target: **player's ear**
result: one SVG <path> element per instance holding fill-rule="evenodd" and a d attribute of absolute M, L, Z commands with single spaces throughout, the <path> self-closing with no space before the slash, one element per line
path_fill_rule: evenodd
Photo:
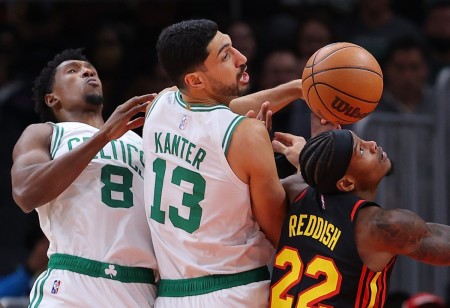
<path fill-rule="evenodd" d="M 194 73 L 189 73 L 185 75 L 184 81 L 187 86 L 193 88 L 200 89 L 204 87 L 204 81 L 202 75 L 197 72 L 192 72 Z"/>
<path fill-rule="evenodd" d="M 45 102 L 50 108 L 54 107 L 55 104 L 59 101 L 58 97 L 51 93 L 50 94 L 46 94 L 44 97 Z"/>
<path fill-rule="evenodd" d="M 353 178 L 350 177 L 346 175 L 340 179 L 336 184 L 338 189 L 344 192 L 349 192 L 355 189 L 355 184 Z"/>

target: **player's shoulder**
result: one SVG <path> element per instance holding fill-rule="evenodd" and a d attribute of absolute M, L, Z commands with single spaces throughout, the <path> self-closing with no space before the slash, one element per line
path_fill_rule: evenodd
<path fill-rule="evenodd" d="M 25 152 L 29 150 L 29 148 L 38 145 L 49 145 L 53 131 L 52 125 L 48 123 L 37 123 L 35 124 L 31 124 L 25 128 L 17 142 L 15 148 L 21 149 L 25 149 Z"/>
<path fill-rule="evenodd" d="M 243 117 L 242 118 L 238 125 L 237 126 L 236 130 L 242 135 L 247 138 L 250 139 L 257 137 L 267 137 L 268 133 L 267 129 L 261 121 L 253 118 Z"/>
<path fill-rule="evenodd" d="M 26 135 L 26 136 L 30 135 L 32 136 L 47 135 L 52 133 L 53 131 L 53 123 L 33 123 L 26 127 L 22 134 L 22 136 Z"/>
<path fill-rule="evenodd" d="M 236 127 L 233 133 L 233 138 L 232 146 L 238 146 L 242 155 L 247 152 L 252 157 L 264 148 L 271 148 L 270 139 L 267 129 L 261 121 L 251 118 L 243 117 L 243 118 Z"/>
<path fill-rule="evenodd" d="M 161 102 L 175 102 L 177 97 L 177 93 L 179 93 L 179 91 L 177 87 L 169 87 L 171 88 L 166 88 L 159 92 L 146 108 L 145 112 L 146 116 L 154 109 L 156 105 L 161 105 Z"/>

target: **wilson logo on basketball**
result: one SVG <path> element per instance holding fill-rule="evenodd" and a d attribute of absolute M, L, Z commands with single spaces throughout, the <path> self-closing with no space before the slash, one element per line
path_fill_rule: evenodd
<path fill-rule="evenodd" d="M 332 103 L 331 102 L 331 107 L 340 113 L 353 118 L 360 119 L 361 119 L 365 117 L 370 113 L 360 113 L 361 109 L 357 107 L 355 108 L 353 107 L 348 103 L 343 100 L 337 96 L 336 96 Z"/>

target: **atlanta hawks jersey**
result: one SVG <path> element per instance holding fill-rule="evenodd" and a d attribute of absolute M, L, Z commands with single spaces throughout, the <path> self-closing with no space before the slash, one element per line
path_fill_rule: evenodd
<path fill-rule="evenodd" d="M 291 206 L 286 220 L 283 227 L 279 246 L 276 253 L 271 284 L 271 294 L 270 303 L 271 307 L 383 307 L 388 288 L 389 277 L 391 273 L 395 258 L 380 272 L 373 272 L 364 265 L 359 257 L 354 238 L 354 224 L 359 211 L 363 207 L 378 205 L 349 194 L 333 194 L 321 195 L 311 188 L 306 188 Z"/>
<path fill-rule="evenodd" d="M 41 228 L 51 243 L 47 255 L 60 254 L 65 254 L 103 262 L 110 262 L 125 266 L 156 268 L 156 262 L 151 242 L 150 232 L 145 216 L 143 194 L 144 158 L 142 148 L 142 138 L 133 132 L 128 132 L 118 139 L 110 141 L 92 160 L 86 168 L 69 187 L 54 200 L 36 209 L 39 215 Z M 98 129 L 87 124 L 75 122 L 54 123 L 50 152 L 52 159 L 56 159 L 74 149 L 97 133 Z"/>
<path fill-rule="evenodd" d="M 237 115 L 224 105 L 209 106 L 196 104 L 192 106 L 183 101 L 179 91 L 168 91 L 154 102 L 147 115 L 143 132 L 143 143 L 146 163 L 145 176 L 145 197 L 146 209 L 161 277 L 163 279 L 182 279 L 198 277 L 214 274 L 230 274 L 246 271 L 267 265 L 271 260 L 273 249 L 256 222 L 251 209 L 249 187 L 234 174 L 226 159 L 226 154 L 234 131 L 244 117 Z"/>

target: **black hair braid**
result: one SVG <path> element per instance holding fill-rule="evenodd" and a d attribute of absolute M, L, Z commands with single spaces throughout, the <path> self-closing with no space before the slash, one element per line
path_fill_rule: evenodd
<path fill-rule="evenodd" d="M 306 183 L 312 187 L 317 187 L 317 181 L 325 176 L 330 166 L 334 149 L 333 134 L 329 131 L 320 134 L 308 140 L 300 154 L 300 163 L 302 175 Z"/>

